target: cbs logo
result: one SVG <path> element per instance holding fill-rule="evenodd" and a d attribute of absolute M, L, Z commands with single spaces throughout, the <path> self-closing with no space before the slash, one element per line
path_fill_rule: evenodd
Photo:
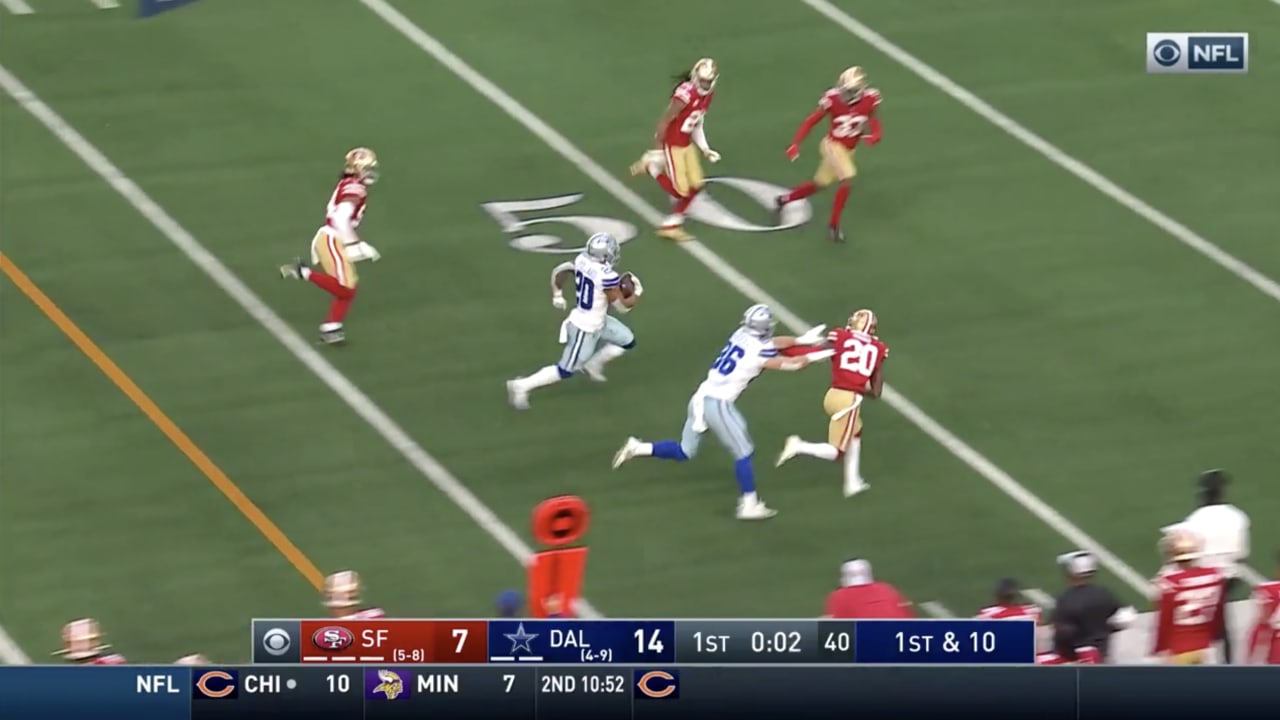
<path fill-rule="evenodd" d="M 1162 67 L 1172 67 L 1178 64 L 1182 57 L 1183 51 L 1180 43 L 1172 39 L 1165 39 L 1156 42 L 1152 48 L 1152 58 L 1154 62 Z"/>
<path fill-rule="evenodd" d="M 271 628 L 264 633 L 261 642 L 263 650 L 269 655 L 275 657 L 280 657 L 285 655 L 292 649 L 292 639 L 289 633 L 283 629 L 279 628 Z"/>

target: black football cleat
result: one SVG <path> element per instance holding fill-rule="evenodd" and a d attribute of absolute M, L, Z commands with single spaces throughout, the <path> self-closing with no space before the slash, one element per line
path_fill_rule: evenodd
<path fill-rule="evenodd" d="M 839 244 L 845 243 L 845 237 L 841 229 L 837 226 L 832 225 L 828 229 L 828 238 L 833 242 Z"/>

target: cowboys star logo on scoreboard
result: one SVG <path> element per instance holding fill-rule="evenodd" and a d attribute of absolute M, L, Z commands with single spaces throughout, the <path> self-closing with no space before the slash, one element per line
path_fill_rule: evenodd
<path fill-rule="evenodd" d="M 535 654 L 533 647 L 533 642 L 541 633 L 532 633 L 527 631 L 524 622 L 520 622 L 514 632 L 501 634 L 511 642 L 510 654 L 504 655 L 491 655 L 489 659 L 492 662 L 541 662 L 545 658 L 541 655 Z"/>

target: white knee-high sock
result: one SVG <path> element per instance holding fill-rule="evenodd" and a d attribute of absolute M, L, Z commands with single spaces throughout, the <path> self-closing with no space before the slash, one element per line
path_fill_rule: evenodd
<path fill-rule="evenodd" d="M 839 455 L 838 449 L 834 446 L 827 443 L 815 443 L 802 441 L 796 447 L 797 453 L 814 457 L 829 461 L 835 461 Z"/>
<path fill-rule="evenodd" d="M 865 485 L 859 469 L 861 438 L 855 437 L 850 442 L 844 453 L 844 482 L 845 492 L 849 493 Z"/>
<path fill-rule="evenodd" d="M 588 363 L 594 367 L 601 368 L 609 362 L 625 354 L 628 350 L 616 345 L 608 344 L 596 351 L 593 356 L 589 359 Z"/>
<path fill-rule="evenodd" d="M 555 365 L 545 367 L 526 377 L 518 378 L 514 381 L 515 385 L 521 390 L 525 392 L 538 388 L 556 383 L 562 380 L 559 368 Z"/>

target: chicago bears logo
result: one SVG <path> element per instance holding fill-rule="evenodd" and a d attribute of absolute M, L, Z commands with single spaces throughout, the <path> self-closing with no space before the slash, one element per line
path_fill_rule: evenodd
<path fill-rule="evenodd" d="M 313 645 L 322 652 L 336 653 L 351 647 L 355 642 L 355 635 L 345 627 L 337 626 L 328 626 L 320 629 L 313 633 L 311 640 Z"/>

